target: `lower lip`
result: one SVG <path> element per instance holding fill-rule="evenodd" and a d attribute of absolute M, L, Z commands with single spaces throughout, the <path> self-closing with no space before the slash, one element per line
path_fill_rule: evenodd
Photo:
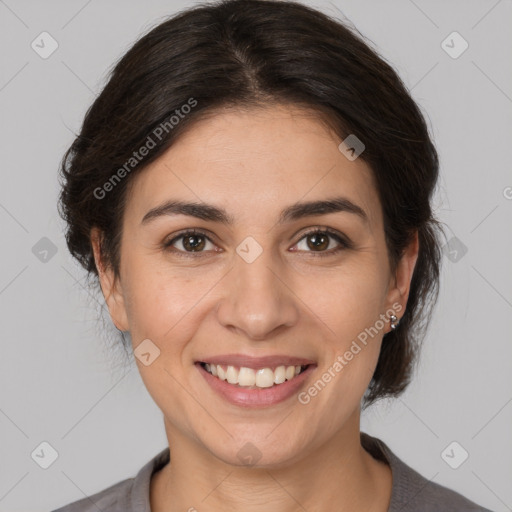
<path fill-rule="evenodd" d="M 281 384 L 266 388 L 251 389 L 231 384 L 212 375 L 203 368 L 200 363 L 194 363 L 211 388 L 224 398 L 229 402 L 235 405 L 252 408 L 265 407 L 279 403 L 289 398 L 296 393 L 316 367 L 316 365 L 309 365 L 306 370 L 291 380 L 287 380 Z"/>

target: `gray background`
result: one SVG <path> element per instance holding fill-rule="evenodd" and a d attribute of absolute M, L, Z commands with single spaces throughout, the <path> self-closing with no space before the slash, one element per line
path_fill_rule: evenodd
<path fill-rule="evenodd" d="M 0 62 L 1 158 L 0 219 L 2 247 L 0 273 L 0 347 L 0 511 L 45 511 L 84 497 L 131 476 L 167 444 L 160 412 L 146 391 L 134 363 L 127 372 L 108 348 L 109 319 L 104 328 L 97 320 L 102 300 L 87 293 L 84 272 L 72 261 L 65 246 L 62 223 L 57 214 L 57 164 L 80 127 L 84 113 L 102 87 L 108 69 L 138 37 L 163 18 L 193 2 L 161 1 L 0 1 Z M 512 510 L 512 349 L 511 338 L 512 288 L 510 223 L 512 215 L 511 131 L 512 121 L 511 1 L 337 1 L 308 3 L 342 19 L 341 10 L 398 71 L 427 116 L 441 159 L 441 181 L 435 204 L 438 217 L 448 225 L 447 235 L 455 238 L 443 260 L 442 291 L 413 384 L 400 399 L 380 403 L 364 415 L 362 429 L 383 439 L 400 457 L 426 477 L 447 486 L 495 511 Z M 446 53 L 440 43 L 455 30 L 469 43 L 469 48 L 455 60 Z M 458 469 L 450 468 L 440 453 L 455 440 L 470 454 Z M 44 60 L 30 46 L 43 30 L 49 32 L 60 47 Z M 42 469 L 30 455 L 46 440 L 59 454 L 49 469 Z M 58 252 L 44 255 L 42 237 L 48 237 Z"/>

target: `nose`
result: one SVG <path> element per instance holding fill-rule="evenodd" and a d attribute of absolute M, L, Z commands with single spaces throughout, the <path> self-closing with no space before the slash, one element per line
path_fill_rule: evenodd
<path fill-rule="evenodd" d="M 216 308 L 218 321 L 225 327 L 250 340 L 266 340 L 297 323 L 299 316 L 298 298 L 294 293 L 286 278 L 281 266 L 271 259 L 271 250 L 264 250 L 260 256 L 250 264 L 236 254 L 234 266 L 227 276 L 227 283 L 224 294 Z"/>

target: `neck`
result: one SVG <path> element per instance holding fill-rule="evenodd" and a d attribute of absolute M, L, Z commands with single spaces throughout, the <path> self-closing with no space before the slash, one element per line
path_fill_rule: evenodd
<path fill-rule="evenodd" d="M 151 512 L 199 511 L 206 512 L 223 510 L 227 512 L 243 510 L 247 512 L 253 512 L 270 509 L 276 512 L 294 512 L 298 510 L 323 511 L 332 509 L 332 504 L 336 503 L 336 510 L 343 511 L 387 512 L 390 499 L 392 483 L 390 467 L 375 459 L 363 449 L 360 442 L 359 411 L 342 430 L 322 445 L 313 447 L 294 463 L 273 468 L 242 467 L 229 465 L 218 459 L 196 442 L 170 427 L 166 421 L 166 430 L 171 450 L 171 462 L 154 475 L 151 482 Z"/>

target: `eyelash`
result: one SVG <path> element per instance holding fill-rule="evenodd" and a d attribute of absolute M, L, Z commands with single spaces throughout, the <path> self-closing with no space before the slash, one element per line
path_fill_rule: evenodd
<path fill-rule="evenodd" d="M 344 237 L 338 232 L 332 229 L 325 227 L 320 228 L 315 228 L 303 234 L 302 236 L 295 245 L 308 236 L 315 234 L 326 234 L 333 238 L 341 245 L 336 248 L 326 251 L 305 251 L 310 252 L 316 257 L 326 257 L 334 255 L 345 249 L 350 249 L 354 246 L 349 240 Z M 163 243 L 162 248 L 167 251 L 169 251 L 181 257 L 201 257 L 208 251 L 193 252 L 178 250 L 171 246 L 179 239 L 189 236 L 200 236 L 205 238 L 212 243 L 214 243 L 208 235 L 202 231 L 194 229 L 188 229 L 178 234 L 170 240 Z"/>

